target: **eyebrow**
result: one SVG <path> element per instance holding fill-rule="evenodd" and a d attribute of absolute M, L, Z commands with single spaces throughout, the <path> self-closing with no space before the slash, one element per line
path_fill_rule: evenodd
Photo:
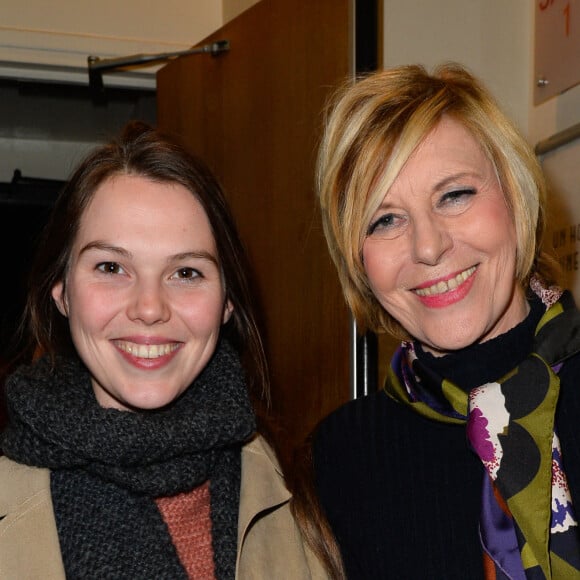
<path fill-rule="evenodd" d="M 434 191 L 439 191 L 437 190 L 444 189 L 450 183 L 454 181 L 462 179 L 467 177 L 478 178 L 482 178 L 481 174 L 473 171 L 463 171 L 448 176 L 437 182 L 433 188 Z"/>
<path fill-rule="evenodd" d="M 451 183 L 458 180 L 468 177 L 483 179 L 483 176 L 479 173 L 472 171 L 461 171 L 445 177 L 436 183 L 435 184 L 432 189 L 433 192 L 438 192 L 447 187 Z M 382 210 L 388 209 L 392 205 L 387 194 L 384 198 L 380 205 L 378 206 L 377 211 Z"/>
<path fill-rule="evenodd" d="M 124 248 L 116 246 L 100 241 L 93 241 L 83 246 L 79 252 L 79 257 L 88 251 L 95 250 L 110 252 L 124 258 L 129 259 L 133 259 L 133 254 Z M 183 252 L 167 257 L 167 263 L 190 259 L 200 259 L 209 261 L 219 267 L 217 259 L 214 255 L 209 252 L 203 250 L 201 251 L 193 251 Z"/>

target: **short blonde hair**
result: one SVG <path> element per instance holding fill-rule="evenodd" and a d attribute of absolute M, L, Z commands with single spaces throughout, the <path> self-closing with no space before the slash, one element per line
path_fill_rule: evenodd
<path fill-rule="evenodd" d="M 534 152 L 483 85 L 461 65 L 448 63 L 438 67 L 431 76 L 421 65 L 407 65 L 365 75 L 338 88 L 328 106 L 325 118 L 325 128 L 318 155 L 317 182 L 324 230 L 331 256 L 336 266 L 346 300 L 361 331 L 387 332 L 406 339 L 405 331 L 383 308 L 371 291 L 362 261 L 362 247 L 371 217 L 382 202 L 384 196 L 413 152 L 444 115 L 458 121 L 473 135 L 495 168 L 515 224 L 517 240 L 516 277 L 525 286 L 533 271 L 552 282 L 556 273 L 551 259 L 541 255 L 546 187 L 541 168 Z"/>

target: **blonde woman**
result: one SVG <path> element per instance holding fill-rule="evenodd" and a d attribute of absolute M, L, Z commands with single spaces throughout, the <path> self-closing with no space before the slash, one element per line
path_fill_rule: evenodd
<path fill-rule="evenodd" d="M 326 238 L 348 303 L 362 331 L 389 332 L 402 341 L 391 362 L 385 386 L 379 392 L 347 404 L 322 422 L 314 437 L 314 462 L 318 494 L 340 545 L 349 578 L 473 579 L 486 578 L 580 578 L 578 515 L 580 499 L 580 317 L 570 293 L 558 288 L 553 263 L 543 249 L 545 184 L 536 156 L 481 83 L 461 65 L 447 64 L 430 73 L 414 64 L 374 73 L 340 89 L 330 106 L 319 158 L 319 193 Z"/>

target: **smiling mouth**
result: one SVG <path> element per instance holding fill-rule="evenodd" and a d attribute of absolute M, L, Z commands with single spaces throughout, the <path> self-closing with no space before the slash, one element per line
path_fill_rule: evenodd
<path fill-rule="evenodd" d="M 446 281 L 440 281 L 433 285 L 425 288 L 415 289 L 414 292 L 419 296 L 432 296 L 446 293 L 455 289 L 468 279 L 475 271 L 477 267 L 473 266 Z"/>
<path fill-rule="evenodd" d="M 140 344 L 124 341 L 114 341 L 115 346 L 120 350 L 139 358 L 148 359 L 155 359 L 169 354 L 179 348 L 179 343 L 170 343 L 154 345 L 148 345 Z"/>

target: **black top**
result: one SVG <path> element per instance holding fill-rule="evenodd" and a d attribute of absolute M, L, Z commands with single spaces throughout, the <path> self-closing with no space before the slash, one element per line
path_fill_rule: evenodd
<path fill-rule="evenodd" d="M 479 459 L 468 447 L 464 426 L 435 422 L 392 400 L 382 391 L 346 404 L 324 420 L 315 433 L 313 449 L 316 483 L 321 502 L 340 545 L 349 579 L 413 579 L 460 580 L 483 579 L 482 556 L 478 533 L 481 492 L 484 470 Z M 530 352 L 534 329 L 543 311 L 541 304 L 536 300 L 527 319 L 505 335 L 480 345 L 475 345 L 438 359 L 417 348 L 417 354 L 449 379 L 466 388 L 471 388 L 502 376 L 514 367 Z M 556 428 L 560 437 L 564 465 L 576 505 L 580 505 L 580 356 L 576 356 L 566 362 L 560 372 L 561 392 L 556 418 Z"/>

